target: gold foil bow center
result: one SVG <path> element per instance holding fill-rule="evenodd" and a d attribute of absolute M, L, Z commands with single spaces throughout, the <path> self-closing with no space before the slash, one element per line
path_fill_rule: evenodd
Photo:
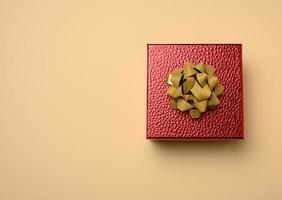
<path fill-rule="evenodd" d="M 170 86 L 167 90 L 167 94 L 172 97 L 171 105 L 174 109 L 179 110 L 183 112 L 188 111 L 189 115 L 193 118 L 199 118 L 207 110 L 216 108 L 219 105 L 220 101 L 218 98 L 222 94 L 224 90 L 224 85 L 220 84 L 218 78 L 215 74 L 215 70 L 213 66 L 209 65 L 206 65 L 202 62 L 195 64 L 190 61 L 184 63 L 183 68 L 177 68 L 171 73 L 166 77 L 165 82 Z"/>

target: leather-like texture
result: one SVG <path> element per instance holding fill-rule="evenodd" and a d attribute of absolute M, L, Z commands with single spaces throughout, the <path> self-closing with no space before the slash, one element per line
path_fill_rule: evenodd
<path fill-rule="evenodd" d="M 190 44 L 148 44 L 147 49 L 148 53 L 147 62 L 147 138 L 150 139 L 242 139 L 244 135 L 243 116 L 243 94 L 242 71 L 242 48 L 241 44 L 198 44 L 194 45 Z M 196 63 L 203 61 L 207 64 L 211 64 L 216 70 L 216 74 L 225 88 L 223 95 L 220 98 L 220 104 L 217 109 L 204 113 L 200 119 L 192 119 L 187 113 L 172 109 L 170 102 L 171 98 L 166 93 L 168 85 L 164 83 L 165 77 L 177 67 L 182 67 L 186 60 L 190 60 Z"/>

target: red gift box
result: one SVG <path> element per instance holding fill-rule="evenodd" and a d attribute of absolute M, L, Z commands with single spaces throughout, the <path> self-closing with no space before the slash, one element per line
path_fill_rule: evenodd
<path fill-rule="evenodd" d="M 150 139 L 243 139 L 244 135 L 243 102 L 242 60 L 242 44 L 148 44 L 147 47 L 147 138 Z M 197 64 L 202 61 L 206 64 L 212 65 L 215 68 L 217 76 L 225 88 L 220 100 L 220 104 L 216 109 L 206 112 L 198 119 L 193 119 L 185 112 L 173 109 L 170 103 L 171 99 L 166 93 L 168 85 L 164 83 L 165 77 L 176 68 L 183 67 L 184 62 L 189 60 Z"/>

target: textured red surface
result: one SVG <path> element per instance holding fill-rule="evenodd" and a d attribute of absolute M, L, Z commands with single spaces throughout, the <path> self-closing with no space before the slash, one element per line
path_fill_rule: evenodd
<path fill-rule="evenodd" d="M 148 44 L 147 49 L 148 53 L 147 90 L 147 138 L 150 139 L 242 139 L 244 134 L 243 121 L 243 96 L 242 73 L 242 48 L 241 44 L 198 44 L 194 45 L 190 44 Z M 207 112 L 199 119 L 191 119 L 188 114 L 177 110 L 173 110 L 170 104 L 170 98 L 166 93 L 168 86 L 164 82 L 166 75 L 174 69 L 178 67 L 182 67 L 185 60 L 191 60 L 195 62 L 205 61 L 204 63 L 213 65 L 216 70 L 216 74 L 219 78 L 220 82 L 224 85 L 225 90 L 220 99 L 221 102 L 217 109 Z"/>

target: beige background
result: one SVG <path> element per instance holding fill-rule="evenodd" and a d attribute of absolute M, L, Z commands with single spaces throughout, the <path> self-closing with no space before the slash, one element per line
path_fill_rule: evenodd
<path fill-rule="evenodd" d="M 129 1 L 35 1 L 0 1 L 0 200 L 39 200 L 146 199 L 193 199 L 197 200 L 210 199 L 223 200 L 230 199 L 263 200 L 267 199 L 274 200 L 282 199 L 282 108 L 281 80 L 282 25 L 282 1 L 236 1 L 228 3 L 224 1 Z M 145 139 L 146 109 L 146 43 L 224 43 L 243 43 L 244 74 L 245 126 L 246 137 L 244 141 L 224 142 L 152 142 Z"/>

